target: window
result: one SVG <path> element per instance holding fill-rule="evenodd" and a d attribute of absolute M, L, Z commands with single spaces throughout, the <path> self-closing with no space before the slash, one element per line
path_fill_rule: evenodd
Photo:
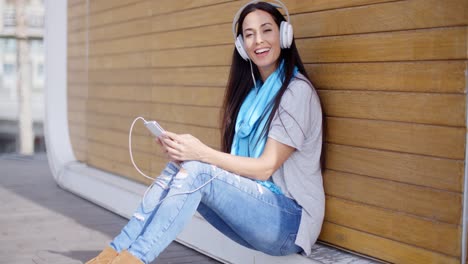
<path fill-rule="evenodd" d="M 43 54 L 44 52 L 44 50 L 43 41 L 38 39 L 32 39 L 34 40 L 30 40 L 30 50 L 31 54 Z"/>
<path fill-rule="evenodd" d="M 4 51 L 7 53 L 16 53 L 17 46 L 16 39 L 10 38 L 6 38 L 4 44 Z"/>
<path fill-rule="evenodd" d="M 3 22 L 5 27 L 15 27 L 16 25 L 16 10 L 13 2 L 11 1 L 7 1 L 4 8 L 3 13 Z"/>
<path fill-rule="evenodd" d="M 16 74 L 16 69 L 15 65 L 10 63 L 7 63 L 3 65 L 3 72 L 5 76 L 12 76 Z"/>

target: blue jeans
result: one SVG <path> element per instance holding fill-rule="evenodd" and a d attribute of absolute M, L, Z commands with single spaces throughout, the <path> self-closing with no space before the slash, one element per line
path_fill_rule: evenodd
<path fill-rule="evenodd" d="M 281 194 L 276 194 L 250 179 L 226 171 L 212 165 L 196 161 L 188 161 L 181 164 L 182 169 L 174 163 L 170 162 L 149 188 L 141 203 L 128 223 L 117 237 L 109 245 L 117 251 L 127 250 L 145 263 L 149 263 L 157 257 L 177 236 L 197 211 L 213 226 L 234 241 L 246 247 L 263 252 L 270 255 L 286 255 L 301 252 L 301 248 L 294 243 L 300 223 L 302 208 L 293 200 Z M 201 186 L 198 191 L 188 194 L 180 193 L 192 191 Z M 216 176 L 214 180 L 205 185 L 204 184 Z M 167 197 L 161 204 L 157 203 Z"/>

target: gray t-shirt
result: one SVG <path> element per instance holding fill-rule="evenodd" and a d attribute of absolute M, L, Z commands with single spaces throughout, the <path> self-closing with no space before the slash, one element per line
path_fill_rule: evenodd
<path fill-rule="evenodd" d="M 320 162 L 322 142 L 322 113 L 318 95 L 310 82 L 299 72 L 291 81 L 281 100 L 278 110 L 271 123 L 268 137 L 297 149 L 292 154 L 272 176 L 273 182 L 280 187 L 285 195 L 295 200 L 303 208 L 301 220 L 295 243 L 303 249 L 305 255 L 310 255 L 312 246 L 316 241 L 319 235 L 324 217 L 325 205 L 325 199 Z"/>

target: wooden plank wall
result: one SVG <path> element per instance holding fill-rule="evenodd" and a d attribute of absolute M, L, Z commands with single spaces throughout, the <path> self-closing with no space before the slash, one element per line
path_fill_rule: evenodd
<path fill-rule="evenodd" d="M 324 104 L 327 126 L 325 187 L 327 196 L 326 219 L 320 239 L 325 242 L 386 261 L 397 263 L 459 263 L 461 256 L 461 227 L 466 123 L 465 108 L 466 92 L 468 0 L 333 0 L 296 1 L 286 0 L 302 58 Z M 77 157 L 90 165 L 147 183 L 134 169 L 130 162 L 128 151 L 128 134 L 131 121 L 138 116 L 159 120 L 166 129 L 181 133 L 191 133 L 212 147 L 219 148 L 219 130 L 218 117 L 233 48 L 231 29 L 232 16 L 245 1 L 212 0 L 184 1 L 162 0 L 69 0 L 68 39 L 68 83 L 69 121 L 73 147 Z M 147 173 L 157 175 L 165 161 L 147 131 L 138 122 L 133 133 L 133 149 L 137 164 Z"/>

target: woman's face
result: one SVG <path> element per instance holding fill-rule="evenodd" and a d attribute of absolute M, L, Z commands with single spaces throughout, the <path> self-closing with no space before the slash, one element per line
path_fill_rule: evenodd
<path fill-rule="evenodd" d="M 244 46 L 250 58 L 257 66 L 264 82 L 268 76 L 275 71 L 278 65 L 278 59 L 281 52 L 279 40 L 279 28 L 270 14 L 261 10 L 255 10 L 247 15 L 244 20 L 242 25 L 243 31 Z"/>

